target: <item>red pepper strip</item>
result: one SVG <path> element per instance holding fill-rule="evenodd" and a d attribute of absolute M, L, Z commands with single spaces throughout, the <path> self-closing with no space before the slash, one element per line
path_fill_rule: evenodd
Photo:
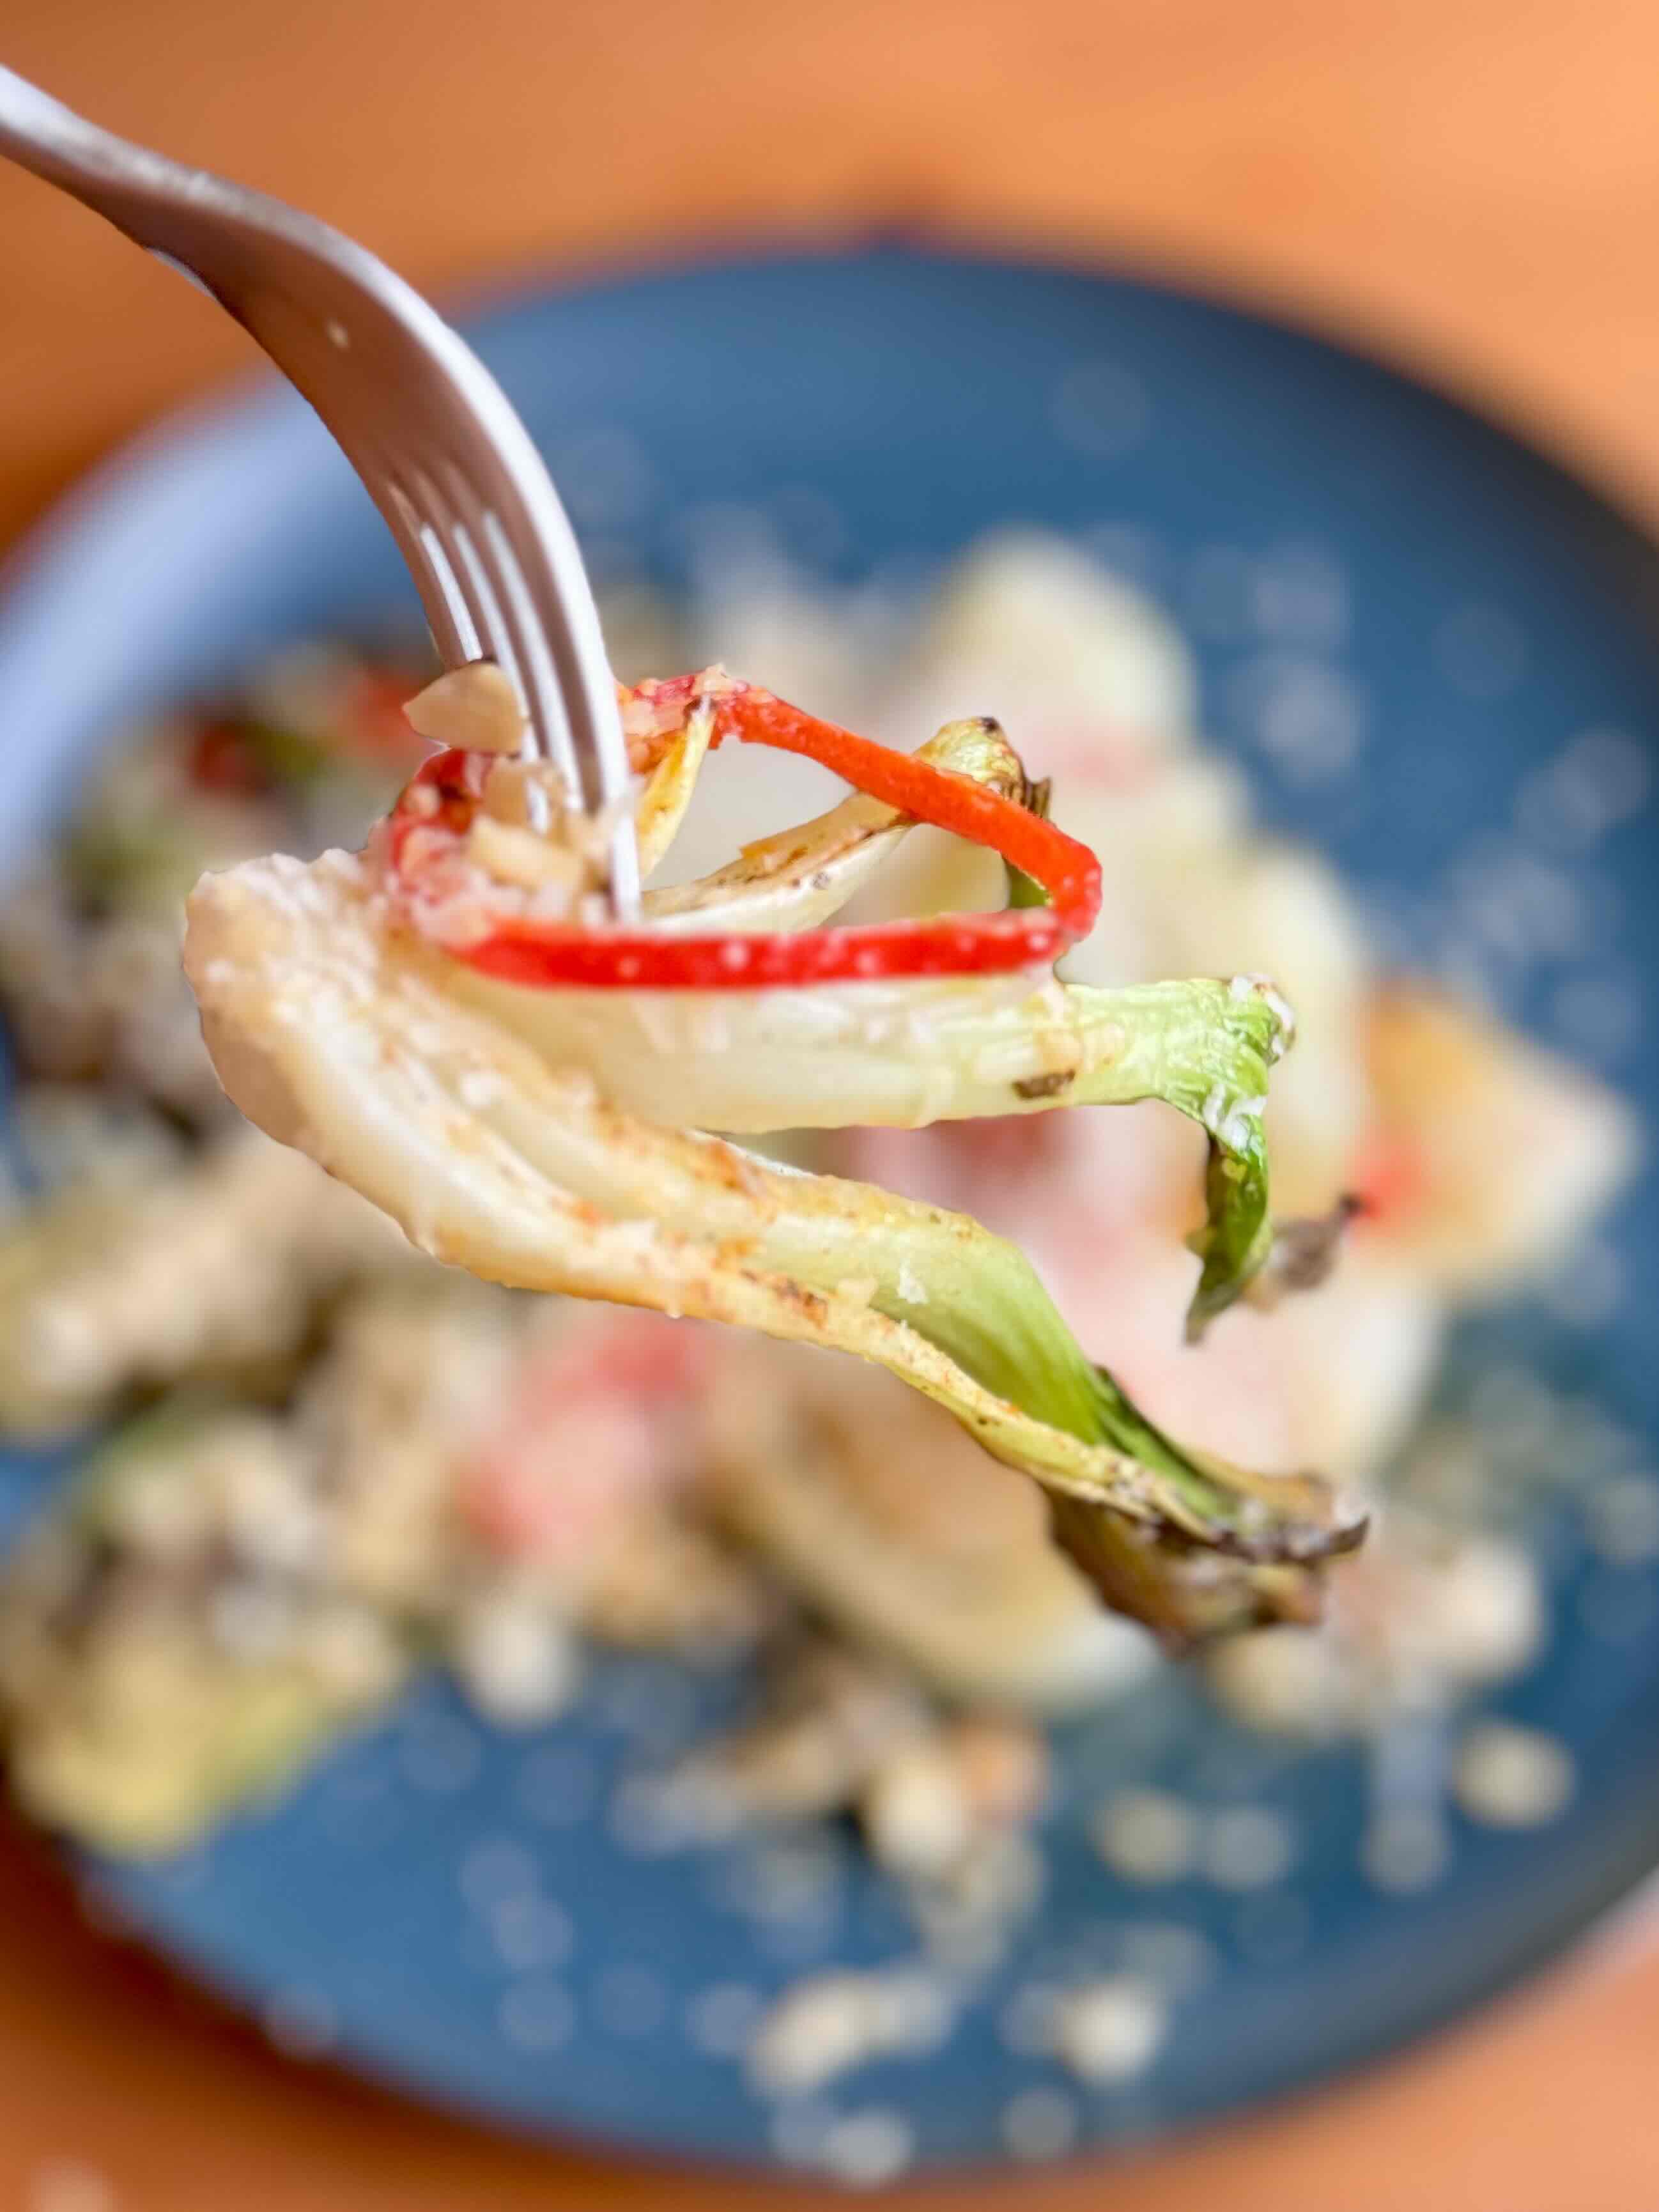
<path fill-rule="evenodd" d="M 1002 972 L 1053 961 L 1092 927 L 1100 902 L 1101 870 L 1092 852 L 1024 807 L 968 778 L 876 744 L 808 715 L 764 691 L 726 681 L 732 688 L 712 695 L 716 741 L 728 735 L 806 756 L 902 813 L 991 848 L 1045 888 L 1049 905 L 1001 913 L 956 915 L 777 934 L 675 937 L 646 929 L 593 929 L 505 915 L 471 942 L 449 942 L 422 913 L 419 872 L 425 864 L 452 852 L 475 811 L 482 779 L 476 756 L 447 752 L 423 764 L 392 817 L 389 850 L 392 875 L 405 893 L 415 924 L 474 969 L 507 981 L 541 987 L 578 985 L 652 988 L 793 988 L 822 982 Z M 655 704 L 691 707 L 700 696 L 692 678 L 639 688 Z M 413 793 L 433 787 L 441 797 L 435 815 Z"/>

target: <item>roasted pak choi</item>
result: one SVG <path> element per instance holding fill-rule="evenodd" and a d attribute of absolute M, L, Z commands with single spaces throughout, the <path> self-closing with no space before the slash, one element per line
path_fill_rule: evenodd
<path fill-rule="evenodd" d="M 601 890 L 603 833 L 569 811 L 554 773 L 519 756 L 515 713 L 494 672 L 441 679 L 414 711 L 427 735 L 465 737 L 424 763 L 361 854 L 256 860 L 203 879 L 190 901 L 185 961 L 224 1089 L 249 1117 L 378 1204 L 432 1255 L 496 1282 L 713 1320 L 854 1353 L 885 1368 L 951 1412 L 994 1456 L 1033 1476 L 1049 1492 L 1055 1536 L 1109 1600 L 1172 1639 L 1315 1609 L 1318 1563 L 1357 1541 L 1362 1525 L 1316 1476 L 1255 1476 L 1164 1436 L 1084 1352 L 1022 1254 L 968 1217 L 842 1178 L 800 1172 L 734 1140 L 800 1129 L 896 1127 L 1159 1100 L 1203 1127 L 1208 1149 L 1191 1334 L 1262 1279 L 1273 1243 L 1261 1121 L 1271 1071 L 1291 1042 L 1291 1012 L 1268 981 L 1247 975 L 1106 989 L 1060 981 L 1054 963 L 1092 927 L 1101 902 L 1100 863 L 1058 827 L 1000 726 L 984 719 L 949 724 L 915 756 L 870 744 L 715 669 L 624 691 L 642 868 L 653 870 L 672 846 L 708 751 L 728 737 L 807 756 L 854 786 L 852 797 L 688 884 L 647 890 L 639 923 L 618 927 Z M 1000 856 L 1009 893 L 1001 908 L 838 924 L 832 921 L 922 823 Z"/>

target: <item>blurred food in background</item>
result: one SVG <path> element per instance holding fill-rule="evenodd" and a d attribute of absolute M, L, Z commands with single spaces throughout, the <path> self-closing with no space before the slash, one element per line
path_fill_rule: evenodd
<path fill-rule="evenodd" d="M 589 1643 L 754 1665 L 748 1717 L 687 1754 L 635 1810 L 665 1833 L 710 1838 L 849 1814 L 932 1939 L 967 1955 L 984 1927 L 1026 1909 L 1036 1879 L 1023 1832 L 1044 1802 L 1046 1718 L 1104 1705 L 1164 1662 L 1145 1632 L 1106 1613 L 1049 1540 L 1041 1497 L 890 1377 L 801 1348 L 490 1290 L 424 1259 L 356 1196 L 240 1122 L 216 1091 L 177 963 L 182 895 L 202 868 L 258 852 L 355 842 L 421 752 L 399 713 L 419 664 L 324 644 L 285 654 L 225 700 L 137 732 L 93 776 L 53 853 L 0 913 L 0 991 L 16 1067 L 15 1188 L 0 1254 L 0 1427 L 15 1441 L 105 1433 L 4 1570 L 0 1694 L 14 1789 L 37 1819 L 116 1855 L 166 1854 L 269 1791 L 426 1668 L 446 1666 L 489 1719 L 532 1729 L 568 1707 Z M 1545 1269 L 1616 1189 L 1635 1156 L 1632 1117 L 1607 1091 L 1439 989 L 1380 969 L 1343 885 L 1316 854 L 1263 835 L 1239 770 L 1201 743 L 1188 652 L 1163 614 L 1060 540 L 1012 536 L 974 548 L 920 605 L 730 570 L 684 609 L 635 596 L 607 611 L 620 673 L 721 659 L 875 735 L 907 746 L 950 717 L 994 709 L 1108 872 L 1103 918 L 1066 972 L 1102 983 L 1247 969 L 1274 976 L 1300 1018 L 1267 1114 L 1280 1223 L 1359 1201 L 1332 1266 L 1328 1238 L 1281 1247 L 1318 1286 L 1236 1310 L 1196 1348 L 1182 1341 L 1200 1134 L 1151 1108 L 788 1140 L 795 1156 L 972 1212 L 1026 1247 L 1078 1334 L 1157 1419 L 1228 1457 L 1376 1486 L 1413 1435 L 1452 1316 Z M 1334 1583 L 1324 1628 L 1266 1630 L 1218 1645 L 1203 1661 L 1216 1696 L 1251 1725 L 1316 1738 L 1376 1728 L 1401 1709 L 1451 1714 L 1463 1692 L 1523 1668 L 1542 1627 L 1534 1572 L 1468 1434 L 1437 1431 L 1413 1449 L 1458 1480 L 1409 1481 Z M 949 2029 L 934 1990 L 842 1974 L 804 1985 L 762 2028 L 750 2062 L 762 2086 L 808 2087 L 875 2050 L 916 2047 Z M 1204 1851 L 1249 1887 L 1273 1834 L 1200 1835 L 1188 1808 L 1143 1790 L 1103 1804 L 1094 1832 L 1104 1863 L 1138 1882 L 1171 1879 Z M 674 860 L 690 876 L 817 797 L 810 767 L 777 759 L 726 781 L 715 763 Z M 1084 2079 L 1112 2079 L 1157 2045 L 1158 2019 L 1106 1984 L 1073 1994 L 1032 2031 Z M 995 857 L 919 831 L 882 896 L 912 911 L 1000 904 Z M 1474 1744 L 1455 1786 L 1480 1818 L 1542 1818 L 1564 1786 L 1543 1745 Z M 1431 1844 L 1383 1826 L 1384 1884 Z"/>

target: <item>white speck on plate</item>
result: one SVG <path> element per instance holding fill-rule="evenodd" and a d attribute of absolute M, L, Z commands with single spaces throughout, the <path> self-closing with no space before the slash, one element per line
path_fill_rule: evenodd
<path fill-rule="evenodd" d="M 1061 1995 L 1052 2008 L 1052 2052 L 1081 2080 L 1099 2086 L 1133 2080 L 1150 2065 L 1164 2037 L 1168 2022 L 1167 2003 L 1159 1993 L 1134 1977 L 1115 1975 Z"/>
<path fill-rule="evenodd" d="M 1232 708 L 1248 734 L 1272 760 L 1287 782 L 1304 788 L 1337 779 L 1352 768 L 1360 751 L 1367 721 L 1364 700 L 1352 678 L 1335 664 L 1303 653 L 1277 651 L 1254 655 L 1229 679 L 1228 692 Z"/>
<path fill-rule="evenodd" d="M 706 1838 L 703 1819 L 706 1793 L 684 1777 L 639 1772 L 624 1778 L 614 1791 L 608 1810 L 606 1828 L 619 1848 L 630 1855 L 647 1857 L 666 1855 Z"/>
<path fill-rule="evenodd" d="M 1078 2135 L 1078 2112 L 1073 2100 L 1057 2089 L 1038 2086 L 1018 2093 L 1008 2101 L 1000 2116 L 1000 2130 L 1004 2145 L 1012 2157 L 1033 2164 L 1062 2156 L 1071 2148 Z"/>
<path fill-rule="evenodd" d="M 816 2161 L 836 2118 L 834 2109 L 818 2101 L 794 2101 L 780 2107 L 772 2118 L 769 2132 L 773 2146 L 780 2157 L 793 2164 L 804 2165 Z"/>
<path fill-rule="evenodd" d="M 1559 1738 L 1506 1721 L 1486 1721 L 1471 1727 L 1460 1746 L 1453 1771 L 1453 1790 L 1462 1809 L 1471 1819 L 1489 1826 L 1517 1828 L 1545 1825 L 1559 1815 L 1569 1803 L 1575 1786 L 1572 1755 Z"/>
<path fill-rule="evenodd" d="M 540 1875 L 535 1854 L 525 1844 L 511 1838 L 490 1837 L 471 1844 L 463 1855 L 459 1873 L 459 1887 L 468 1905 L 483 1913 L 505 1899 L 534 1894 Z"/>
<path fill-rule="evenodd" d="M 864 1833 L 877 1865 L 901 1877 L 945 1879 L 960 1861 L 973 1838 L 974 1815 L 957 1765 L 947 1750 L 925 1742 L 914 1748 L 896 1753 L 866 1785 L 858 1809 Z"/>
<path fill-rule="evenodd" d="M 1582 814 L 1594 813 L 1610 827 L 1638 815 L 1650 797 L 1653 772 L 1648 748 L 1639 740 L 1618 729 L 1595 728 L 1577 734 L 1568 745 L 1557 767 L 1561 788 L 1571 796 Z"/>
<path fill-rule="evenodd" d="M 1136 1920 L 1122 1931 L 1116 1950 L 1123 1968 L 1151 1983 L 1172 1999 L 1191 1996 L 1216 1973 L 1218 1960 L 1214 1947 L 1200 1929 L 1182 1923 Z"/>
<path fill-rule="evenodd" d="M 1528 836 L 1557 849 L 1584 851 L 1595 845 L 1606 833 L 1640 813 L 1650 796 L 1653 770 L 1646 747 L 1626 732 L 1610 729 L 1592 729 L 1577 734 L 1555 761 L 1526 777 L 1516 804 L 1517 825 Z"/>
<path fill-rule="evenodd" d="M 943 2045 L 954 2023 L 955 2008 L 950 1994 L 936 1978 L 910 1967 L 860 1971 L 840 1969 L 807 1978 L 786 1989 L 760 2021 L 745 2053 L 751 2085 L 763 2094 L 786 2099 L 814 2094 L 851 2069 L 881 2056 L 926 2057 Z"/>
<path fill-rule="evenodd" d="M 738 1856 L 717 1873 L 718 1899 L 758 1923 L 780 1922 L 832 1911 L 839 1900 L 844 1875 L 841 1856 L 830 1838 L 804 1834 L 798 1838 L 769 1840 Z"/>
<path fill-rule="evenodd" d="M 575 2007 L 568 1992 L 558 1983 L 541 1977 L 516 1982 L 503 1992 L 497 2008 L 497 2021 L 502 2037 L 517 2049 L 533 2053 L 551 2051 L 568 2043 L 575 2028 Z"/>
<path fill-rule="evenodd" d="M 1391 1894 L 1410 1894 L 1432 1887 L 1449 1868 L 1453 1850 L 1445 1822 L 1434 1807 L 1402 1805 L 1381 1808 L 1368 1824 L 1361 1841 L 1359 1857 L 1362 1871 L 1374 1886 Z"/>
<path fill-rule="evenodd" d="M 1343 644 L 1349 626 L 1349 599 L 1346 577 L 1336 558 L 1327 548 L 1313 543 L 1291 543 L 1273 547 L 1253 564 L 1248 589 L 1254 626 L 1264 637 L 1316 650 L 1331 651 Z"/>
<path fill-rule="evenodd" d="M 1203 1839 L 1201 1856 L 1204 1874 L 1218 1887 L 1242 1891 L 1268 1887 L 1283 1880 L 1295 1863 L 1297 1847 L 1294 1828 L 1287 1815 L 1266 1805 L 1244 1805 L 1224 1808 L 1210 1819 Z"/>
<path fill-rule="evenodd" d="M 709 2057 L 739 2057 L 747 2046 L 765 2006 L 760 1993 L 747 1984 L 727 1983 L 710 1984 L 690 2000 L 685 2008 L 685 2033 L 692 2047 Z"/>
<path fill-rule="evenodd" d="M 831 2177 L 852 2187 L 875 2188 L 893 2181 L 910 2164 L 914 2149 L 913 2132 L 908 2121 L 897 2112 L 873 2107 L 846 2114 L 830 2124 L 819 2148 L 817 2160 Z"/>
<path fill-rule="evenodd" d="M 1585 954 L 1590 949 L 1591 923 L 1576 881 L 1553 861 L 1542 859 L 1511 840 L 1487 836 L 1459 858 L 1448 871 L 1448 884 L 1455 905 L 1451 927 L 1461 939 L 1466 933 L 1488 951 L 1522 966 L 1534 957 L 1564 960 Z"/>
<path fill-rule="evenodd" d="M 1467 1537 L 1452 1553 L 1424 1597 L 1418 1637 L 1424 1655 L 1451 1678 L 1470 1683 L 1506 1680 L 1523 1671 L 1540 1647 L 1547 1630 L 1547 1604 L 1533 1559 L 1516 1540 L 1495 1535 Z"/>
<path fill-rule="evenodd" d="M 1102 1805 L 1091 1825 L 1091 1835 L 1097 1853 L 1109 1869 L 1128 1881 L 1149 1885 L 1177 1881 L 1192 1871 L 1197 1841 L 1197 1824 L 1191 1806 L 1170 1793 L 1152 1789 L 1133 1789 L 1117 1791 Z"/>
<path fill-rule="evenodd" d="M 513 1894 L 499 1898 L 489 1908 L 487 1915 L 492 1944 L 505 1966 L 518 1972 L 560 1966 L 568 1961 L 574 1945 L 574 1929 L 569 1914 L 554 1900 L 539 1895 Z"/>
<path fill-rule="evenodd" d="M 484 1715 L 502 1726 L 530 1728 L 556 1717 L 573 1703 L 580 1680 L 581 1667 L 575 1643 L 567 1626 L 530 1604 L 498 1601 L 469 1608 L 457 1626 L 451 1649 L 452 1660 L 464 1691 Z"/>
<path fill-rule="evenodd" d="M 1350 1685 L 1340 1652 L 1330 1640 L 1301 1628 L 1270 1627 L 1220 1639 L 1205 1663 L 1210 1687 L 1227 1711 L 1251 1728 L 1297 1738 L 1318 1739 L 1337 1733 L 1346 1721 L 1351 1703 Z"/>

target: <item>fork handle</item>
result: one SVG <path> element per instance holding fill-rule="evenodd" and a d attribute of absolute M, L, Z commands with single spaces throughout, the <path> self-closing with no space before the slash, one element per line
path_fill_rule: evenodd
<path fill-rule="evenodd" d="M 122 143 L 77 115 L 65 105 L 0 64 L 0 150 L 48 180 L 58 184 L 76 184 L 103 151 Z"/>
<path fill-rule="evenodd" d="M 70 192 L 129 234 L 135 193 L 191 194 L 216 181 L 100 128 L 5 66 L 0 64 L 0 151 L 39 177 Z"/>
<path fill-rule="evenodd" d="M 184 254 L 190 216 L 206 210 L 268 222 L 276 204 L 211 172 L 182 164 L 95 125 L 16 73 L 0 64 L 0 154 L 72 196 L 234 315 L 237 313 Z M 312 222 L 295 210 L 282 210 L 296 229 Z M 184 221 L 183 228 L 169 240 L 174 210 Z"/>

